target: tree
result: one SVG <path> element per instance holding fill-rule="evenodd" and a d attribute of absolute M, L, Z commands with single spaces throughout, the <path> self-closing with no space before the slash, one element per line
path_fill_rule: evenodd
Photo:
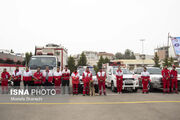
<path fill-rule="evenodd" d="M 105 63 L 104 60 L 104 59 L 101 55 L 100 58 L 97 64 L 98 69 L 99 69 L 103 66 L 101 65 Z"/>
<path fill-rule="evenodd" d="M 30 52 L 26 52 L 25 55 L 25 63 L 28 67 L 29 63 L 29 62 L 32 56 L 32 52 L 28 53 Z"/>
<path fill-rule="evenodd" d="M 124 59 L 135 59 L 135 55 L 134 54 L 130 49 L 126 49 L 124 55 Z"/>
<path fill-rule="evenodd" d="M 115 54 L 115 58 L 118 59 L 123 59 L 123 57 L 124 57 L 122 53 L 118 52 Z"/>
<path fill-rule="evenodd" d="M 107 57 L 104 59 L 104 63 L 109 63 L 110 61 Z"/>
<path fill-rule="evenodd" d="M 6 62 L 4 63 L 10 64 L 14 64 L 14 61 L 10 59 L 8 59 L 4 61 Z"/>
<path fill-rule="evenodd" d="M 175 65 L 174 64 L 174 60 L 171 56 L 169 59 L 169 66 Z"/>
<path fill-rule="evenodd" d="M 22 62 L 18 60 L 16 63 L 16 64 L 21 65 L 22 63 Z"/>
<path fill-rule="evenodd" d="M 75 62 L 74 58 L 71 56 L 69 56 L 68 59 L 68 68 L 70 69 L 71 73 L 76 69 Z"/>
<path fill-rule="evenodd" d="M 14 52 L 11 48 L 10 53 L 14 53 Z"/>
<path fill-rule="evenodd" d="M 87 60 L 86 55 L 82 52 L 80 56 L 80 58 L 78 62 L 78 66 L 87 66 Z"/>
<path fill-rule="evenodd" d="M 95 72 L 97 73 L 99 70 L 97 66 L 98 65 L 94 65 L 93 67 Z"/>
<path fill-rule="evenodd" d="M 0 59 L 0 63 L 3 63 L 6 62 L 2 59 Z"/>
<path fill-rule="evenodd" d="M 170 67 L 169 66 L 169 62 L 167 56 L 163 61 L 163 67 L 166 66 Z"/>
<path fill-rule="evenodd" d="M 157 54 L 157 52 L 156 52 L 154 57 L 153 60 L 155 64 L 154 67 L 160 67 L 160 65 L 159 62 L 160 64 L 159 58 Z"/>

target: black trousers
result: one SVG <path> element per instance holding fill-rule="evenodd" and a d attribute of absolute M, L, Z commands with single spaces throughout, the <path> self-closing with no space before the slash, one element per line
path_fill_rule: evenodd
<path fill-rule="evenodd" d="M 69 80 L 62 80 L 62 86 L 69 86 Z"/>
<path fill-rule="evenodd" d="M 14 88 L 16 89 L 20 89 L 20 82 L 22 81 L 15 81 L 13 82 L 14 84 Z"/>

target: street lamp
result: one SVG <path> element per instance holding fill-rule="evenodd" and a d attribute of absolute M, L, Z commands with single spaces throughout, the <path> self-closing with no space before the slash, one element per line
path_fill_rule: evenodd
<path fill-rule="evenodd" d="M 142 60 L 143 64 L 144 67 L 144 61 L 145 57 L 144 50 L 144 43 L 145 39 L 140 39 L 140 40 L 142 43 L 142 54 L 140 56 Z"/>

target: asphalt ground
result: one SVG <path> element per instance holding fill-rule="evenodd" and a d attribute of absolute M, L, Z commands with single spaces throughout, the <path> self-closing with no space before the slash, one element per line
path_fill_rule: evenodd
<path fill-rule="evenodd" d="M 137 93 L 132 93 L 130 92 L 121 94 L 113 93 L 108 89 L 107 92 L 107 96 L 84 96 L 80 95 L 76 96 L 70 95 L 66 95 L 44 96 L 40 96 L 45 100 L 40 102 L 10 102 L 2 101 L 7 99 L 10 95 L 0 95 L 1 100 L 0 103 L 0 120 L 21 120 L 19 119 L 28 120 L 47 120 L 51 119 L 56 120 L 56 119 L 61 120 L 161 120 L 159 119 L 166 120 L 180 120 L 180 94 L 164 94 L 159 91 L 152 93 L 146 94 L 142 94 L 140 89 Z"/>

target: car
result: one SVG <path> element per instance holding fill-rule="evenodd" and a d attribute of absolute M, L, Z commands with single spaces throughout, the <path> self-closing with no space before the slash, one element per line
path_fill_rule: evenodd
<path fill-rule="evenodd" d="M 150 74 L 150 81 L 148 86 L 148 90 L 152 92 L 153 91 L 155 90 L 153 89 L 163 89 L 162 77 L 161 72 L 162 70 L 160 68 L 156 67 L 147 67 L 147 70 Z M 143 68 L 141 67 L 134 69 L 134 76 L 136 80 L 139 80 L 139 85 L 141 89 L 142 87 L 141 72 L 143 72 Z"/>
<path fill-rule="evenodd" d="M 139 87 L 139 81 L 134 78 L 132 73 L 126 68 L 122 68 L 121 70 L 123 71 L 123 85 L 122 89 L 123 91 L 127 90 L 128 91 L 132 91 L 137 92 L 137 91 Z M 106 81 L 106 86 L 109 88 L 111 88 L 112 92 L 117 92 L 117 88 L 116 77 L 116 72 L 118 68 L 117 66 L 107 66 L 106 71 L 107 76 Z"/>

